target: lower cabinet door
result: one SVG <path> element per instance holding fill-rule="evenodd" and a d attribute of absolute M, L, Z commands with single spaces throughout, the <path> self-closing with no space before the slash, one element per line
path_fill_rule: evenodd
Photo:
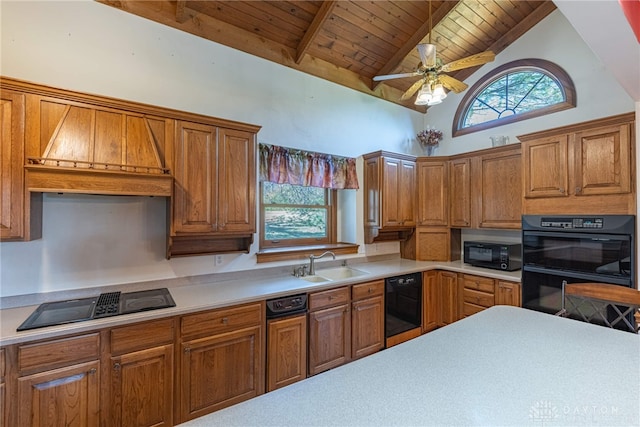
<path fill-rule="evenodd" d="M 271 391 L 306 378 L 307 372 L 307 324 L 306 315 L 302 315 L 268 321 L 267 339 L 268 343 L 267 356 L 267 391 Z"/>
<path fill-rule="evenodd" d="M 22 427 L 33 426 L 99 427 L 99 409 L 100 365 L 99 361 L 93 361 L 22 377 L 18 379 L 18 425 Z"/>
<path fill-rule="evenodd" d="M 108 408 L 110 415 L 110 426 L 117 426 L 156 427 L 173 425 L 173 345 L 165 345 L 111 358 L 111 397 L 112 401 Z"/>
<path fill-rule="evenodd" d="M 181 394 L 180 399 L 181 423 L 251 398 L 263 393 L 265 387 L 263 363 L 264 353 L 262 349 L 262 326 L 255 326 L 228 333 L 182 342 L 182 353 L 180 383 Z"/>
<path fill-rule="evenodd" d="M 384 348 L 385 343 L 384 326 L 384 308 L 383 295 L 352 302 L 352 334 L 351 338 L 352 346 L 352 359 L 356 359 L 362 357 L 372 354 Z"/>
<path fill-rule="evenodd" d="M 343 364 L 349 361 L 351 352 L 350 341 L 351 330 L 350 323 L 351 317 L 348 303 L 337 306 L 328 308 L 309 313 L 309 374 L 314 375 Z"/>

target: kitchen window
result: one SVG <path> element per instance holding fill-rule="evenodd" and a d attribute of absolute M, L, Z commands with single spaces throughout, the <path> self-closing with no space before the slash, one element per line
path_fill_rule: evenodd
<path fill-rule="evenodd" d="M 336 190 L 315 187 L 265 182 L 261 182 L 261 239 L 260 248 L 324 244 L 335 243 L 335 235 Z"/>
<path fill-rule="evenodd" d="M 560 111 L 576 106 L 575 88 L 570 77 L 562 68 L 551 62 L 538 59 L 526 59 L 511 62 L 497 68 L 480 79 L 467 93 L 460 104 L 454 117 L 453 136 L 458 136 Z"/>
<path fill-rule="evenodd" d="M 358 189 L 355 159 L 338 156 L 264 144 L 259 145 L 260 186 L 260 250 L 257 255 L 259 262 L 297 258 L 322 249 L 330 249 L 337 253 L 357 253 L 357 244 L 337 243 L 337 209 L 338 191 L 342 189 Z"/>

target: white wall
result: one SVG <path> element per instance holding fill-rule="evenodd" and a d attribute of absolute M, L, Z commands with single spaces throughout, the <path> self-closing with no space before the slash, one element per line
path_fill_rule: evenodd
<path fill-rule="evenodd" d="M 376 150 L 421 154 L 413 136 L 428 123 L 446 131 L 440 154 L 463 152 L 488 147 L 488 136 L 497 133 L 513 135 L 633 110 L 635 106 L 612 80 L 557 11 L 549 17 L 526 40 L 516 43 L 476 75 L 481 75 L 493 67 L 521 57 L 521 49 L 528 50 L 526 54 L 556 61 L 572 75 L 578 88 L 578 108 L 508 129 L 450 140 L 451 119 L 459 100 L 452 93 L 445 102 L 423 115 L 410 110 L 216 44 L 91 1 L 4 1 L 0 1 L 0 74 L 57 87 L 98 94 L 261 125 L 258 141 L 355 157 Z M 111 197 L 54 194 L 44 196 L 43 239 L 24 243 L 0 243 L 0 296 L 9 296 L 255 268 L 256 243 L 247 255 L 224 255 L 222 265 L 215 265 L 212 255 L 164 260 L 166 224 L 163 198 Z M 340 238 L 362 244 L 362 190 L 343 193 Z M 596 81 L 609 89 L 613 96 L 597 106 L 590 101 Z M 366 246 L 367 254 L 398 252 L 397 242 Z M 473 85 L 475 75 L 467 81 Z"/>

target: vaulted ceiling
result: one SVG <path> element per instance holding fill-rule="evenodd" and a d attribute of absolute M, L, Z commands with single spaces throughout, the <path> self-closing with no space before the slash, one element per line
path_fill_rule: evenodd
<path fill-rule="evenodd" d="M 437 48 L 439 58 L 446 64 L 488 50 L 498 54 L 557 8 L 552 1 L 508 0 L 412 1 L 398 0 L 282 1 L 97 0 L 119 9 L 327 80 L 424 113 L 426 107 L 413 105 L 414 97 L 401 101 L 401 96 L 421 77 L 410 77 L 374 82 L 374 76 L 414 72 L 421 61 L 415 46 L 431 41 Z M 476 66 L 446 73 L 462 82 L 480 67 Z"/>

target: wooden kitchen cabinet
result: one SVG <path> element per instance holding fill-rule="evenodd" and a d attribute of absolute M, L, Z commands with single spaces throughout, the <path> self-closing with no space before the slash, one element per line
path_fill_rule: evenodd
<path fill-rule="evenodd" d="M 438 288 L 436 292 L 438 304 L 437 315 L 437 326 L 439 327 L 444 326 L 457 321 L 459 317 L 458 310 L 458 277 L 457 273 L 446 271 L 438 271 Z"/>
<path fill-rule="evenodd" d="M 496 280 L 495 291 L 495 305 L 508 305 L 512 306 L 521 307 L 521 284 L 519 283 L 500 280 Z"/>
<path fill-rule="evenodd" d="M 309 294 L 309 375 L 314 375 L 348 362 L 351 358 L 351 330 L 350 291 L 348 287 L 335 289 Z"/>
<path fill-rule="evenodd" d="M 401 252 L 402 258 L 413 259 L 424 261 L 450 261 L 460 259 L 461 247 L 460 230 L 447 227 L 417 227 L 415 232 L 406 241 L 401 244 Z"/>
<path fill-rule="evenodd" d="M 433 160 L 429 158 L 419 158 L 416 163 L 417 171 L 417 193 L 418 207 L 417 226 L 434 226 L 445 227 L 449 225 L 449 162 L 445 160 Z"/>
<path fill-rule="evenodd" d="M 184 316 L 181 320 L 181 336 L 178 381 L 179 422 L 184 422 L 248 399 L 264 393 L 265 388 L 264 373 L 264 302 L 245 305 Z"/>
<path fill-rule="evenodd" d="M 384 348 L 385 344 L 385 314 L 384 295 L 385 287 L 384 280 L 363 283 L 352 286 L 352 298 L 351 341 L 352 345 L 351 356 L 353 360 L 372 354 Z"/>
<path fill-rule="evenodd" d="M 471 212 L 475 212 L 476 219 L 472 220 L 473 228 L 521 229 L 522 203 L 522 187 L 521 154 L 520 144 L 511 144 L 506 146 L 486 151 L 473 159 L 472 170 L 472 183 L 471 190 L 473 207 Z"/>
<path fill-rule="evenodd" d="M 267 333 L 268 339 L 266 375 L 267 379 L 266 392 L 271 391 L 304 379 L 307 375 L 307 318 L 305 314 L 278 319 L 272 319 L 267 322 Z"/>
<path fill-rule="evenodd" d="M 471 171 L 469 158 L 458 158 L 450 160 L 449 167 L 450 174 L 449 183 L 449 200 L 450 206 L 449 210 L 450 214 L 449 221 L 449 226 L 457 228 L 465 228 L 471 226 Z"/>
<path fill-rule="evenodd" d="M 106 374 L 109 384 L 108 391 L 103 397 L 107 410 L 103 411 L 104 424 L 110 426 L 173 426 L 174 381 L 174 357 L 175 323 L 173 319 L 164 319 L 111 329 L 109 333 L 111 350 L 110 362 Z"/>
<path fill-rule="evenodd" d="M 416 157 L 380 151 L 364 155 L 364 207 L 365 243 L 384 240 L 403 240 L 412 232 L 416 225 Z"/>
<path fill-rule="evenodd" d="M 85 335 L 52 340 L 19 346 L 17 350 L 18 354 L 17 404 L 13 408 L 16 412 L 9 424 L 19 426 L 99 426 L 100 405 L 99 401 L 100 387 L 100 338 L 98 332 Z"/>
<path fill-rule="evenodd" d="M 486 277 L 464 274 L 459 275 L 462 297 L 460 301 L 461 309 L 461 317 L 466 317 L 479 312 L 495 304 L 495 296 L 494 279 Z"/>
<path fill-rule="evenodd" d="M 439 283 L 439 272 L 436 270 L 431 270 L 423 273 L 423 310 L 422 333 L 425 333 L 435 329 L 438 327 L 438 305 L 439 301 L 438 297 Z"/>
<path fill-rule="evenodd" d="M 180 121 L 177 126 L 177 134 L 175 152 L 176 158 L 174 172 L 176 183 L 174 192 L 173 217 L 173 234 L 187 233 L 204 234 L 217 232 L 218 193 L 217 178 L 218 174 L 217 165 L 217 128 L 209 125 L 185 122 Z"/>
<path fill-rule="evenodd" d="M 169 250 L 169 256 L 205 253 L 247 252 L 256 230 L 255 215 L 256 132 L 257 128 L 253 130 L 230 129 L 208 124 L 179 121 L 177 125 L 175 156 L 175 182 L 172 226 Z"/>
<path fill-rule="evenodd" d="M 522 142 L 522 159 L 524 202 L 523 208 L 525 214 L 551 214 L 559 212 L 567 214 L 635 214 L 635 127 L 634 114 L 630 113 L 548 130 L 518 137 Z"/>
<path fill-rule="evenodd" d="M 21 93 L 7 90 L 0 90 L 0 128 L 1 132 L 0 143 L 0 241 L 16 241 L 36 239 L 41 237 L 41 218 L 35 217 L 32 223 L 29 212 L 30 204 L 24 202 L 28 195 L 24 190 L 25 136 L 25 95 Z M 34 203 L 33 209 L 41 209 L 40 204 Z"/>
<path fill-rule="evenodd" d="M 433 160 L 429 158 L 419 158 L 417 162 L 418 190 L 418 225 L 414 233 L 401 243 L 401 254 L 403 258 L 413 259 L 425 261 L 450 261 L 459 258 L 459 232 L 448 227 L 449 221 L 449 162 L 445 160 Z"/>

